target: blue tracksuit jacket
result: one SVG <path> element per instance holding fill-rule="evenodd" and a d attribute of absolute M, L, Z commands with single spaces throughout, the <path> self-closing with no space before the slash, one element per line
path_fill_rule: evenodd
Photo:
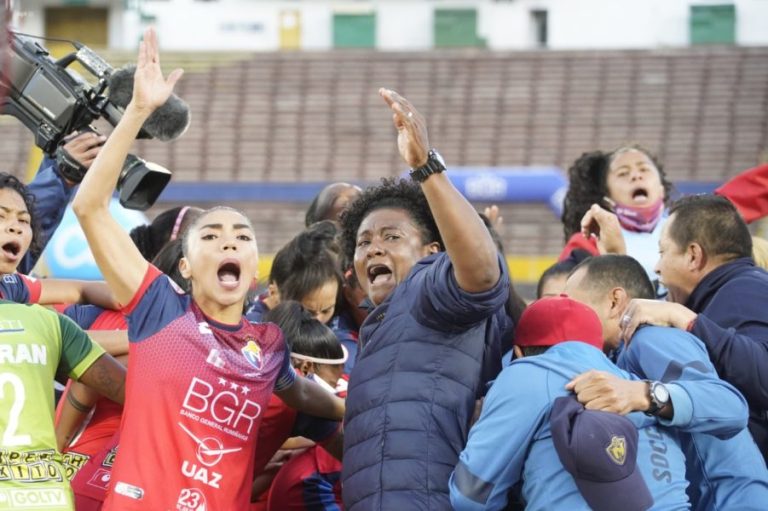
<path fill-rule="evenodd" d="M 732 510 L 760 510 L 768 507 L 768 471 L 760 453 L 746 428 L 748 413 L 746 401 L 736 389 L 719 378 L 702 342 L 694 336 L 678 329 L 652 326 L 645 326 L 636 332 L 629 347 L 621 352 L 616 364 L 621 368 L 644 379 L 676 383 L 668 385 L 674 407 L 674 416 L 671 421 L 660 420 L 661 424 L 678 428 L 681 445 L 686 455 L 689 492 L 694 509 L 703 511 Z"/>
<path fill-rule="evenodd" d="M 589 510 L 588 506 L 581 496 L 572 477 L 563 467 L 552 443 L 549 422 L 552 403 L 557 397 L 568 395 L 564 387 L 575 376 L 590 369 L 603 370 L 627 379 L 629 375 L 619 369 L 598 349 L 582 342 L 565 342 L 552 347 L 544 354 L 517 360 L 503 370 L 487 394 L 480 418 L 470 431 L 469 439 L 449 483 L 452 504 L 456 510 L 496 510 L 505 508 L 509 488 L 523 480 L 522 495 L 527 504 L 526 510 Z M 685 458 L 673 430 L 657 427 L 655 420 L 637 412 L 628 416 L 639 428 L 638 465 L 655 500 L 654 510 L 689 509 L 685 476 Z M 621 509 L 621 496 L 617 494 L 617 509 Z"/>

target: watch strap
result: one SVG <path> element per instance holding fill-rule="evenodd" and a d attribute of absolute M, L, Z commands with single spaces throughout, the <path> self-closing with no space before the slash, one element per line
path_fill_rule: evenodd
<path fill-rule="evenodd" d="M 446 170 L 446 168 L 442 161 L 442 159 L 434 149 L 430 149 L 426 163 L 422 166 L 411 170 L 409 174 L 412 180 L 421 183 L 425 181 L 429 176 L 436 173 L 440 173 Z"/>
<path fill-rule="evenodd" d="M 656 416 L 663 408 L 667 406 L 669 402 L 669 397 L 667 402 L 661 402 L 657 399 L 654 391 L 654 387 L 658 385 L 664 385 L 660 382 L 656 381 L 644 380 L 648 386 L 649 408 L 644 413 L 649 416 Z"/>
<path fill-rule="evenodd" d="M 56 169 L 61 176 L 72 183 L 80 183 L 84 177 L 88 169 L 73 158 L 67 150 L 62 145 L 57 148 L 55 155 L 56 165 Z"/>

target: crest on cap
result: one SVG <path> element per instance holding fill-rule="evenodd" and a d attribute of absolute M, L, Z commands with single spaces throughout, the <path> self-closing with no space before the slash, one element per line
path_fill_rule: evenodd
<path fill-rule="evenodd" d="M 605 449 L 610 459 L 618 465 L 624 465 L 626 458 L 626 441 L 624 436 L 612 435 L 611 442 Z"/>

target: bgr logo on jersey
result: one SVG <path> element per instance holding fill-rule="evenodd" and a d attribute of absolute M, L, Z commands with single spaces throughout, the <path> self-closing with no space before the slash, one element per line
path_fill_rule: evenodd
<path fill-rule="evenodd" d="M 214 385 L 194 376 L 185 395 L 181 411 L 182 415 L 235 436 L 243 440 L 247 440 L 247 436 L 251 433 L 257 420 L 260 416 L 261 408 L 259 404 L 241 396 L 227 389 L 232 387 L 224 387 L 224 390 L 219 390 Z"/>

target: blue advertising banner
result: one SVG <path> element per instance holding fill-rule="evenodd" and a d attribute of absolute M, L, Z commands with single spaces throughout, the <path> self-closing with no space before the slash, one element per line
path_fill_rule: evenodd
<path fill-rule="evenodd" d="M 46 247 L 43 256 L 50 277 L 90 280 L 98 280 L 102 277 L 88 246 L 85 236 L 72 210 L 68 207 L 61 223 Z M 124 230 L 129 231 L 135 226 L 147 223 L 147 218 L 142 212 L 123 208 L 117 199 L 113 198 L 110 204 L 110 210 L 112 214 Z"/>

